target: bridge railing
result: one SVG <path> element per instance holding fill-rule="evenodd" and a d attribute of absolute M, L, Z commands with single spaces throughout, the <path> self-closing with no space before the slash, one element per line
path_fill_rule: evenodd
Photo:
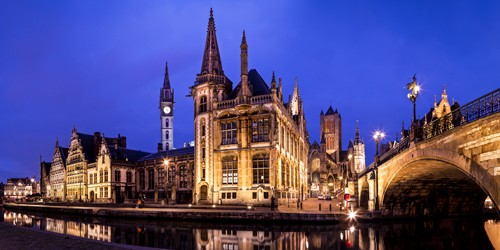
<path fill-rule="evenodd" d="M 468 103 L 454 110 L 442 117 L 425 124 L 421 127 L 419 129 L 417 137 L 417 141 L 420 141 L 432 138 L 452 129 L 488 116 L 500 112 L 500 88 L 499 88 Z M 409 148 L 410 144 L 410 137 L 406 136 L 395 146 L 379 157 L 378 165 L 379 165 L 389 160 L 401 152 Z M 367 172 L 374 167 L 374 162 L 367 167 Z"/>
<path fill-rule="evenodd" d="M 500 112 L 500 88 L 496 90 L 478 98 L 470 102 L 440 118 L 423 125 L 421 129 L 421 133 L 422 140 L 428 139 L 441 134 L 452 129 L 488 116 Z"/>

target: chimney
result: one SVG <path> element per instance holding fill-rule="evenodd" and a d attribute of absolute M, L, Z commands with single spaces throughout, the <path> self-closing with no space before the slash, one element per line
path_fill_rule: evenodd
<path fill-rule="evenodd" d="M 113 144 L 115 151 L 118 147 L 118 139 L 117 138 L 113 138 Z"/>
<path fill-rule="evenodd" d="M 125 148 L 127 148 L 127 144 L 126 137 L 124 136 L 122 136 L 120 142 L 120 147 Z"/>

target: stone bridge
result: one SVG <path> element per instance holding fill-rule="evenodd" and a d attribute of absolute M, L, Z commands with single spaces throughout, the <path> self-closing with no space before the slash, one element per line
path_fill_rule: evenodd
<path fill-rule="evenodd" d="M 361 174 L 357 181 L 356 190 L 359 206 L 371 210 L 378 209 L 385 213 L 392 215 L 419 215 L 476 214 L 482 211 L 486 197 L 490 197 L 493 203 L 493 208 L 498 210 L 500 203 L 500 89 L 497 90 L 475 101 L 463 106 L 455 112 L 432 123 L 415 127 L 415 136 L 404 138 L 399 145 L 380 157 L 378 163 L 370 165 L 365 173 Z"/>

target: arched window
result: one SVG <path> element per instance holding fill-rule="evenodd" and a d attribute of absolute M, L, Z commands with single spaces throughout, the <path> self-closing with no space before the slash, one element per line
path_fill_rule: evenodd
<path fill-rule="evenodd" d="M 253 183 L 256 184 L 268 184 L 269 182 L 269 155 L 267 154 L 257 154 L 252 158 L 253 174 Z"/>
<path fill-rule="evenodd" d="M 165 136 L 167 141 L 169 138 L 169 131 L 167 130 Z"/>
<path fill-rule="evenodd" d="M 168 128 L 169 126 L 169 120 L 170 119 L 166 118 L 165 123 L 165 127 Z"/>
<path fill-rule="evenodd" d="M 238 182 L 238 160 L 237 156 L 227 156 L 222 159 L 222 184 L 237 184 Z"/>
<path fill-rule="evenodd" d="M 166 150 L 169 150 L 169 142 L 166 142 Z"/>
<path fill-rule="evenodd" d="M 207 111 L 207 97 L 205 96 L 201 96 L 203 97 L 200 97 L 199 109 L 199 113 L 202 113 Z"/>

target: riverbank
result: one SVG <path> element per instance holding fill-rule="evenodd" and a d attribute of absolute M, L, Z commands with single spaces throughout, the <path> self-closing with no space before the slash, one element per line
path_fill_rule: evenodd
<path fill-rule="evenodd" d="M 8 203 L 4 204 L 4 209 L 28 211 L 43 213 L 64 214 L 82 216 L 94 216 L 116 218 L 125 218 L 146 219 L 159 220 L 157 219 L 192 221 L 213 221 L 217 222 L 224 221 L 253 222 L 257 221 L 261 223 L 285 222 L 290 223 L 300 222 L 305 223 L 339 223 L 348 220 L 346 213 L 338 211 L 330 211 L 330 207 L 323 208 L 323 211 L 310 211 L 306 205 L 306 209 L 300 210 L 295 207 L 281 206 L 273 211 L 268 207 L 221 206 L 184 205 L 170 206 L 157 206 L 153 204 L 142 208 L 106 205 L 94 206 L 91 204 L 74 204 L 70 205 L 52 204 Z"/>
<path fill-rule="evenodd" d="M 0 223 L 0 248 L 4 250 L 31 249 L 49 250 L 56 249 L 65 249 L 86 250 L 90 249 L 95 250 L 128 250 L 132 249 L 141 250 L 153 249 L 150 248 L 106 242 L 71 236 L 55 233 L 10 225 L 5 223 Z"/>

